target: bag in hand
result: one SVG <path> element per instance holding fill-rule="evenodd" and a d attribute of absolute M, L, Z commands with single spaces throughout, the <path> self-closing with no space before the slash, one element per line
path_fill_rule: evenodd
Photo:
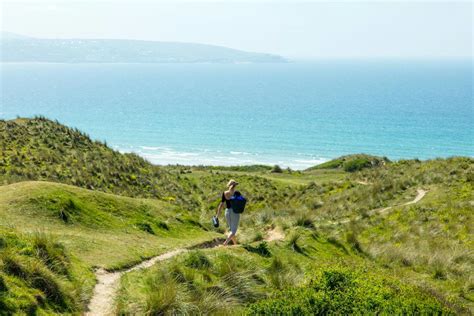
<path fill-rule="evenodd" d="M 213 226 L 217 228 L 218 226 L 219 228 L 219 218 L 218 220 L 217 216 L 213 216 L 212 218 L 212 222 Z"/>

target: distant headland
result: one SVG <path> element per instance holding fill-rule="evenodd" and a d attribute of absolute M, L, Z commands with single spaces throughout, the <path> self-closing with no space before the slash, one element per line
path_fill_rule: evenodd
<path fill-rule="evenodd" d="M 118 39 L 49 39 L 35 38 L 7 32 L 1 33 L 0 48 L 1 52 L 0 62 L 35 62 L 58 63 L 277 63 L 288 62 L 285 58 L 272 54 L 248 52 L 214 45 L 190 43 Z"/>

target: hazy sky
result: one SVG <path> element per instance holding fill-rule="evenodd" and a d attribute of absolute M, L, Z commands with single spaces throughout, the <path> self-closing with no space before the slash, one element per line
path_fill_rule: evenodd
<path fill-rule="evenodd" d="M 79 38 L 121 38 L 205 43 L 226 46 L 243 50 L 275 53 L 290 57 L 326 57 L 340 58 L 363 57 L 439 57 L 472 56 L 472 14 L 473 6 L 472 2 L 434 1 L 372 1 L 368 2 L 348 1 L 341 2 L 309 1 L 226 1 L 222 0 L 204 1 L 173 1 L 113 0 L 91 1 L 1 0 L 2 30 L 38 37 Z"/>

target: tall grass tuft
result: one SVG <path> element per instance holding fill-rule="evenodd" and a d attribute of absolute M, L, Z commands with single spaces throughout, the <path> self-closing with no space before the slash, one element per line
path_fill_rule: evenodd
<path fill-rule="evenodd" d="M 354 231 L 351 231 L 346 234 L 346 240 L 347 242 L 351 247 L 353 249 L 357 252 L 361 254 L 365 253 L 364 252 L 360 243 Z"/>
<path fill-rule="evenodd" d="M 299 245 L 298 241 L 300 240 L 301 236 L 301 234 L 297 232 L 293 232 L 289 237 L 287 245 L 294 251 L 303 254 L 305 253 L 303 248 Z"/>
<path fill-rule="evenodd" d="M 74 298 L 71 294 L 65 287 L 63 283 L 60 278 L 40 264 L 33 262 L 29 265 L 28 275 L 28 279 L 32 287 L 36 288 L 40 290 L 45 294 L 46 298 L 62 308 L 62 309 L 67 310 L 76 305 Z"/>
<path fill-rule="evenodd" d="M 253 276 L 254 272 L 250 270 L 245 270 L 243 271 L 237 271 L 229 273 L 221 278 L 220 282 L 226 289 L 232 297 L 243 303 L 254 302 L 263 297 L 264 294 L 259 286 L 257 286 L 255 280 Z"/>
<path fill-rule="evenodd" d="M 68 275 L 69 273 L 70 261 L 66 253 L 65 249 L 63 245 L 55 241 L 53 237 L 44 233 L 38 233 L 34 234 L 32 240 L 33 244 L 33 248 L 36 253 L 37 257 L 39 257 L 50 270 L 63 275 Z"/>
<path fill-rule="evenodd" d="M 211 261 L 208 258 L 202 251 L 198 250 L 194 250 L 188 255 L 185 261 L 185 265 L 188 267 L 200 269 L 210 268 L 212 265 Z"/>
<path fill-rule="evenodd" d="M 190 302 L 190 294 L 185 284 L 179 282 L 174 278 L 167 274 L 159 274 L 157 275 L 147 275 L 144 280 L 144 288 L 146 289 L 145 304 L 143 314 L 152 315 L 191 315 L 197 312 L 196 306 Z"/>
<path fill-rule="evenodd" d="M 217 286 L 213 286 L 205 290 L 201 296 L 197 303 L 197 307 L 199 308 L 200 314 L 211 315 L 230 315 L 235 314 L 239 307 L 239 303 L 237 299 L 235 299 L 227 288 L 222 288 Z"/>
<path fill-rule="evenodd" d="M 265 270 L 267 278 L 272 286 L 277 289 L 280 290 L 294 286 L 299 282 L 300 277 L 298 276 L 297 269 L 282 261 L 280 257 L 275 256 L 266 270 Z"/>
<path fill-rule="evenodd" d="M 295 224 L 297 226 L 308 228 L 314 228 L 314 219 L 305 213 L 304 213 L 297 217 Z"/>

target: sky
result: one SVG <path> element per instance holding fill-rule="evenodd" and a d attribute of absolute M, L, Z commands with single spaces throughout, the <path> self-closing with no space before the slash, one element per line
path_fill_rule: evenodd
<path fill-rule="evenodd" d="M 52 38 L 111 38 L 204 43 L 224 46 L 249 51 L 272 53 L 291 58 L 430 58 L 472 57 L 473 46 L 472 35 L 473 5 L 471 1 L 460 2 L 452 1 L 347 1 L 249 0 L 210 0 L 206 1 L 170 0 L 65 0 L 61 1 L 39 0 L 1 0 L 1 30 L 37 37 Z"/>

